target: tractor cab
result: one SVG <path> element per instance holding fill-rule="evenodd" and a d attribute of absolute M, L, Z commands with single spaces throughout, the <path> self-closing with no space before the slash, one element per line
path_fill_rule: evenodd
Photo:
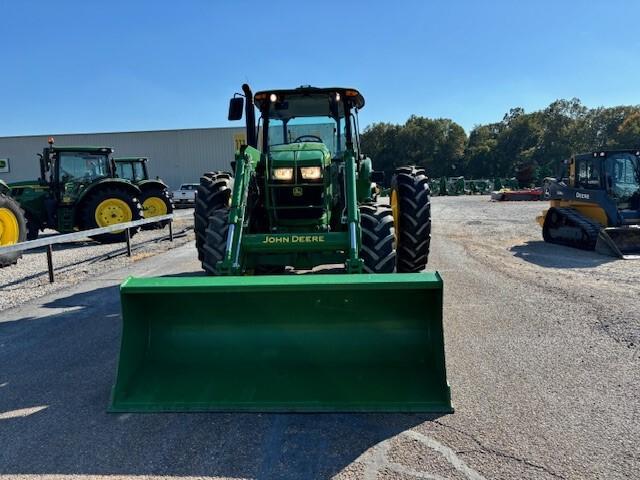
<path fill-rule="evenodd" d="M 150 179 L 149 178 L 148 170 L 147 166 L 148 158 L 144 157 L 119 157 L 114 159 L 116 168 L 116 175 L 120 178 L 128 180 L 134 183 L 136 183 Z"/>
<path fill-rule="evenodd" d="M 262 125 L 262 150 L 269 153 L 271 146 L 301 143 L 322 143 L 331 154 L 331 158 L 340 158 L 342 153 L 349 148 L 359 151 L 357 113 L 364 105 L 364 98 L 357 90 L 341 88 L 327 88 L 302 87 L 295 89 L 257 92 L 253 100 L 261 115 Z"/>
<path fill-rule="evenodd" d="M 242 96 L 230 100 L 229 120 L 241 119 L 243 106 L 247 114 L 247 143 L 261 151 L 261 159 L 257 169 L 260 179 L 265 185 L 265 205 L 270 231 L 294 231 L 300 227 L 326 231 L 338 229 L 338 225 L 343 219 L 345 191 L 344 181 L 347 156 L 353 158 L 355 167 L 363 175 L 357 175 L 357 187 L 360 198 L 371 197 L 371 181 L 381 180 L 371 170 L 371 161 L 360 154 L 357 113 L 364 105 L 364 98 L 357 90 L 348 88 L 320 88 L 304 86 L 295 89 L 260 91 L 253 96 L 244 94 L 248 101 L 245 107 Z M 256 129 L 255 110 L 260 114 Z"/>
<path fill-rule="evenodd" d="M 51 194 L 57 201 L 68 204 L 75 202 L 89 186 L 106 178 L 112 178 L 116 175 L 112 157 L 113 149 L 109 147 L 92 147 L 84 146 L 80 147 L 68 146 L 60 147 L 54 146 L 53 138 L 49 138 L 49 147 L 43 148 L 43 153 L 40 157 L 40 166 L 41 172 L 40 183 L 49 187 Z"/>

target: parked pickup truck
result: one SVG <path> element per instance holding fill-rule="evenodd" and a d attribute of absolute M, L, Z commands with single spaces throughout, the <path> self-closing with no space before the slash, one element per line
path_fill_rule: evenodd
<path fill-rule="evenodd" d="M 189 183 L 181 184 L 179 189 L 172 192 L 171 194 L 173 201 L 176 206 L 181 205 L 190 205 L 195 204 L 195 200 L 196 192 L 198 184 Z"/>

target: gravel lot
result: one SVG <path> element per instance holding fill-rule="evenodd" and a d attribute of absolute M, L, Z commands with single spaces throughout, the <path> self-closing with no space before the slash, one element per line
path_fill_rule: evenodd
<path fill-rule="evenodd" d="M 54 250 L 53 259 L 55 275 L 55 283 L 49 283 L 45 247 L 24 252 L 22 257 L 16 264 L 0 269 L 0 311 L 16 306 L 55 291 L 78 283 L 91 276 L 117 268 L 181 245 L 193 239 L 193 209 L 175 211 L 176 219 L 173 226 L 175 236 L 173 244 L 168 240 L 169 231 L 167 226 L 163 229 L 142 231 L 132 237 L 132 258 L 126 257 L 125 243 L 101 244 L 90 240 L 67 243 L 53 246 Z M 56 235 L 55 231 L 46 231 L 41 234 L 40 238 L 50 235 Z M 178 233 L 188 228 L 186 232 Z"/>
<path fill-rule="evenodd" d="M 520 282 L 528 283 L 570 297 L 577 296 L 583 302 L 583 311 L 607 311 L 611 313 L 601 317 L 597 327 L 616 340 L 631 348 L 637 348 L 640 344 L 640 313 L 633 308 L 626 310 L 625 306 L 639 306 L 640 270 L 638 261 L 625 261 L 591 252 L 544 243 L 541 230 L 535 219 L 548 204 L 547 202 L 498 202 L 484 201 L 488 197 L 442 197 L 433 199 L 438 220 L 433 224 L 436 233 L 463 245 L 467 254 L 487 267 Z"/>
<path fill-rule="evenodd" d="M 202 275 L 192 243 L 96 276 L 2 313 L 0 326 L 0 478 L 99 478 L 104 480 L 153 478 L 364 479 L 465 479 L 636 479 L 640 470 L 640 363 L 637 345 L 640 302 L 636 263 L 542 243 L 534 216 L 546 205 L 542 202 L 490 203 L 487 197 L 445 197 L 433 199 L 434 225 L 430 268 L 439 270 L 445 281 L 444 323 L 448 373 L 456 413 L 451 415 L 337 414 L 109 414 L 105 412 L 115 371 L 121 325 L 117 285 L 127 276 Z"/>

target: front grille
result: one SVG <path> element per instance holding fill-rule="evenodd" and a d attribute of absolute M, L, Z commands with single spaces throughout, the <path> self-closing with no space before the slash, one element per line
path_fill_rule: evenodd
<path fill-rule="evenodd" d="M 284 187 L 273 187 L 273 194 L 275 213 L 277 218 L 290 220 L 319 218 L 323 213 L 323 199 L 324 185 L 300 186 L 292 185 Z M 302 188 L 302 195 L 298 196 L 294 195 L 294 188 Z"/>

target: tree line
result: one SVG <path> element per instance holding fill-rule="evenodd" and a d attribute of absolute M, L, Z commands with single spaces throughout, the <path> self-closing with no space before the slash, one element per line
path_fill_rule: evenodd
<path fill-rule="evenodd" d="M 561 175 L 564 161 L 573 154 L 603 149 L 640 149 L 640 106 L 626 106 L 586 108 L 578 98 L 556 100 L 543 110 L 527 113 L 521 108 L 512 108 L 500 122 L 474 126 L 468 136 L 461 126 L 451 119 L 434 119 L 413 115 L 402 125 L 380 122 L 368 126 L 361 135 L 362 148 L 374 161 L 375 169 L 386 171 L 388 179 L 395 168 L 402 165 L 413 164 L 424 167 L 432 178 L 456 176 L 475 178 L 516 177 L 521 186 L 539 185 L 544 177 Z"/>

